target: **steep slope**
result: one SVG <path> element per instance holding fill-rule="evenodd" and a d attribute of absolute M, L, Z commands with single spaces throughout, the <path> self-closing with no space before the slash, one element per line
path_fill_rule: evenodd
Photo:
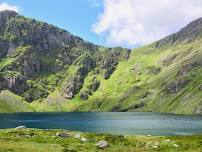
<path fill-rule="evenodd" d="M 7 90 L 3 90 L 5 91 L 1 91 L 0 96 L 0 112 L 32 112 L 35 110 L 25 101 L 24 101 L 22 97 L 18 96 L 11 92 Z"/>
<path fill-rule="evenodd" d="M 56 27 L 49 24 L 26 18 L 12 11 L 4 11 L 0 13 L 0 90 L 9 90 L 26 100 L 34 110 L 39 111 L 146 111 L 202 114 L 202 50 L 202 18 L 193 21 L 180 31 L 150 45 L 130 51 L 129 49 L 117 48 L 107 48 L 95 45 Z M 9 103 L 5 97 L 0 103 Z"/>
<path fill-rule="evenodd" d="M 23 97 L 23 99 L 29 102 L 32 102 L 36 100 L 40 101 L 52 94 L 55 90 L 59 90 L 59 95 L 63 97 L 66 100 L 72 100 L 76 94 L 80 94 L 81 98 L 85 100 L 96 91 L 100 82 L 96 79 L 96 75 L 101 75 L 104 79 L 108 79 L 114 71 L 120 60 L 127 60 L 131 50 L 119 48 L 106 48 L 89 43 L 78 37 L 73 35 L 66 31 L 46 23 L 23 17 L 15 12 L 11 11 L 2 11 L 0 14 L 0 90 L 5 90 L 7 89 L 16 94 Z M 84 92 L 80 93 L 84 83 L 84 81 L 89 72 L 95 73 L 94 78 L 91 83 L 92 87 L 97 86 L 92 90 L 87 90 Z"/>
<path fill-rule="evenodd" d="M 69 106 L 75 110 L 93 111 L 149 111 L 164 112 L 201 114 L 202 112 L 202 52 L 202 18 L 195 20 L 180 31 L 157 42 L 145 47 L 133 50 L 128 60 L 119 63 L 116 70 L 112 75 L 108 81 L 101 79 L 101 85 L 95 94 L 90 98 L 88 103 L 83 103 L 76 106 Z"/>

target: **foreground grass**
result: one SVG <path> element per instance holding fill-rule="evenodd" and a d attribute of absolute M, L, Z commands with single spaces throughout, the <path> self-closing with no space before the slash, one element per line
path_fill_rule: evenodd
<path fill-rule="evenodd" d="M 154 152 L 158 151 L 163 152 L 202 152 L 202 135 L 188 136 L 172 136 L 168 137 L 146 136 L 122 136 L 106 134 L 83 133 L 77 132 L 73 132 L 65 130 L 50 130 L 28 129 L 7 129 L 5 130 L 0 130 L 0 152 L 28 152 L 26 151 L 33 152 L 98 152 L 102 151 L 111 152 Z M 97 148 L 95 144 L 100 140 L 104 140 L 108 142 L 109 146 L 105 149 L 101 149 Z M 56 133 L 60 133 L 65 132 L 70 135 L 70 137 L 64 138 L 56 137 Z M 82 142 L 79 138 L 75 138 L 74 135 L 79 133 L 83 137 L 87 139 L 87 142 Z"/>

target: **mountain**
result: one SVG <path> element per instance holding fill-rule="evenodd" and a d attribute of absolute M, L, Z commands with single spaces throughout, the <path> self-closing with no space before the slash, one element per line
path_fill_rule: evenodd
<path fill-rule="evenodd" d="M 13 111 L 14 104 L 19 106 L 15 111 L 146 111 L 202 114 L 202 68 L 202 42 L 202 17 L 194 21 L 178 32 L 147 46 L 132 50 L 120 47 L 112 48 L 108 48 L 90 43 L 66 31 L 52 25 L 32 19 L 24 17 L 12 11 L 2 11 L 0 14 L 0 90 L 2 90 L 0 96 L 0 111 Z"/>

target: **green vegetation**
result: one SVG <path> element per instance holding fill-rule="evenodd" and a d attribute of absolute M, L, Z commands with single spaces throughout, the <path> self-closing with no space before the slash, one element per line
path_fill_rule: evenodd
<path fill-rule="evenodd" d="M 156 48 L 152 45 L 138 49 L 133 50 L 130 55 L 130 58 L 126 61 L 120 61 L 115 71 L 106 81 L 100 74 L 95 74 L 93 71 L 89 73 L 85 79 L 81 92 L 88 89 L 88 85 L 92 82 L 92 79 L 95 75 L 100 82 L 100 86 L 94 94 L 90 95 L 87 101 L 80 99 L 80 93 L 73 99 L 69 102 L 60 103 L 56 109 L 60 109 L 66 111 L 153 111 L 162 112 L 183 113 L 194 114 L 198 106 L 202 104 L 201 100 L 202 96 L 201 90 L 198 88 L 202 83 L 201 77 L 202 73 L 200 65 L 202 54 L 202 50 L 200 47 L 202 40 L 187 44 L 182 44 L 175 46 Z M 173 93 L 168 90 L 168 87 L 178 80 L 188 80 L 189 83 L 178 91 Z M 51 105 L 46 105 L 46 102 L 42 105 L 46 107 L 56 106 L 55 104 Z M 185 68 L 190 65 L 194 67 L 189 70 Z M 179 72 L 184 70 L 184 74 L 179 74 Z M 195 63 L 199 61 L 199 65 Z M 57 96 L 55 96 L 55 100 L 57 100 Z"/>
<path fill-rule="evenodd" d="M 30 106 L 26 101 L 24 101 L 22 97 L 18 96 L 7 90 L 3 91 L 1 91 L 0 96 L 0 112 L 23 112 L 21 111 L 28 112 L 32 112 L 33 110 Z"/>
<path fill-rule="evenodd" d="M 202 46 L 202 26 L 201 18 L 191 23 L 180 31 L 150 45 L 131 50 L 119 47 L 109 48 L 95 45 L 84 40 L 52 25 L 21 16 L 14 12 L 10 11 L 6 11 L 7 15 L 2 18 L 0 33 L 0 39 L 2 42 L 0 48 L 0 91 L 7 90 L 29 102 L 31 107 L 36 111 L 144 111 L 165 112 L 189 114 L 202 114 L 202 78 Z M 4 111 L 11 112 L 5 109 Z"/>
<path fill-rule="evenodd" d="M 54 130 L 20 129 L 7 129 L 5 130 L 0 130 L 0 151 L 5 152 L 11 152 L 9 151 L 18 152 L 28 152 L 26 151 L 35 152 L 37 151 L 40 152 L 48 151 L 53 152 L 98 152 L 102 151 L 113 152 L 133 152 L 137 151 L 146 152 L 157 152 L 155 151 L 164 152 L 198 152 L 202 151 L 202 135 L 184 136 L 169 136 L 165 137 L 151 136 L 127 136 L 117 135 L 103 134 L 87 133 L 75 132 L 64 130 Z M 96 145 L 97 142 L 103 140 L 108 141 L 108 146 L 103 149 L 98 148 Z M 82 137 L 88 140 L 83 143 L 80 138 L 75 138 L 75 134 L 79 134 Z M 67 137 L 57 137 L 56 133 L 64 133 Z"/>

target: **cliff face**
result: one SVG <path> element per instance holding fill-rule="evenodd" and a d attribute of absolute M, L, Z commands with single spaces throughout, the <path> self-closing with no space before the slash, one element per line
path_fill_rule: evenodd
<path fill-rule="evenodd" d="M 17 105 L 22 100 L 29 102 L 33 109 L 37 111 L 149 111 L 166 112 L 202 114 L 202 52 L 202 18 L 193 21 L 180 31 L 150 45 L 132 50 L 119 47 L 113 48 L 107 48 L 93 44 L 73 35 L 66 31 L 49 24 L 24 17 L 12 11 L 4 11 L 0 13 L 0 89 L 2 93 L 0 93 L 0 102 L 4 102 L 4 105 L 8 105 L 12 107 L 10 103 L 15 103 L 14 98 L 18 98 L 16 101 Z M 18 108 L 23 109 L 27 107 L 26 102 L 23 102 L 23 107 Z M 6 92 L 7 96 L 3 96 Z"/>
<path fill-rule="evenodd" d="M 0 14 L 0 58 L 1 90 L 7 89 L 19 95 L 24 97 L 27 101 L 31 102 L 38 99 L 47 97 L 49 93 L 54 91 L 57 87 L 61 88 L 61 94 L 68 99 L 72 99 L 76 93 L 78 94 L 84 82 L 86 74 L 96 69 L 98 71 L 102 72 L 105 79 L 108 79 L 115 69 L 120 60 L 127 60 L 130 50 L 120 48 L 116 51 L 115 49 L 102 48 L 102 52 L 98 49 L 101 47 L 85 41 L 78 37 L 73 35 L 66 31 L 46 23 L 37 21 L 33 19 L 26 18 L 12 11 L 2 11 Z M 70 66 L 75 66 L 71 74 L 67 72 Z M 47 80 L 51 75 L 54 80 Z M 58 83 L 60 80 L 61 84 Z"/>

